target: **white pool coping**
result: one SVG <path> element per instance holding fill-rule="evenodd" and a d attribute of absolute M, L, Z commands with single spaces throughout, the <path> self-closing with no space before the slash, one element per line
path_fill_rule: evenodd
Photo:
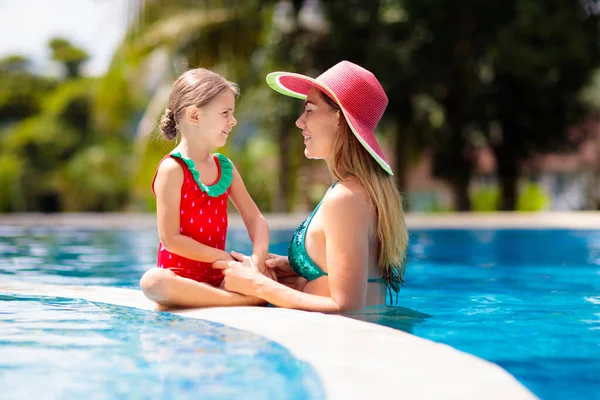
<path fill-rule="evenodd" d="M 576 212 L 537 212 L 533 213 L 511 212 L 469 213 L 407 213 L 406 218 L 408 229 L 483 229 L 487 228 L 496 229 L 541 229 L 545 228 L 594 230 L 600 228 L 600 212 L 594 211 L 578 211 Z M 92 228 L 97 229 L 156 229 L 156 215 L 148 213 L 66 213 L 52 214 L 26 213 L 24 214 L 0 214 L 0 225 L 32 227 L 39 226 Z M 290 214 L 265 214 L 271 229 L 294 229 L 307 217 L 308 213 L 294 213 Z M 243 223 L 239 215 L 230 212 L 229 225 L 233 228 L 243 228 Z"/>
<path fill-rule="evenodd" d="M 437 343 L 394 329 L 341 316 L 264 307 L 233 307 L 186 310 L 173 313 L 181 316 L 217 322 L 238 329 L 255 333 L 284 346 L 297 358 L 311 364 L 319 376 L 328 399 L 388 399 L 392 398 L 415 399 L 535 399 L 536 397 L 505 370 L 496 365 L 443 344 Z M 140 290 L 104 287 L 37 284 L 2 280 L 0 284 L 0 293 L 9 294 L 75 298 L 149 310 L 153 310 L 155 305 L 144 297 Z"/>

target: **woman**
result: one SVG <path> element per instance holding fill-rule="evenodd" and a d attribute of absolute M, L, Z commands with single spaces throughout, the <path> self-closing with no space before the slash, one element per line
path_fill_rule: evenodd
<path fill-rule="evenodd" d="M 404 220 L 401 197 L 395 184 L 392 171 L 383 154 L 374 133 L 388 103 L 384 90 L 372 73 L 353 63 L 342 61 L 315 79 L 294 73 L 276 72 L 268 75 L 267 82 L 275 90 L 283 94 L 305 100 L 305 110 L 295 123 L 304 137 L 306 157 L 325 160 L 331 173 L 333 184 L 317 207 L 295 232 L 289 247 L 289 257 L 273 256 L 265 263 L 275 270 L 279 278 L 279 283 L 261 274 L 251 258 L 235 252 L 231 255 L 238 261 L 217 261 L 212 267 L 223 269 L 225 289 L 262 299 L 276 306 L 310 311 L 337 312 L 356 310 L 385 302 L 385 289 L 397 293 L 402 282 L 408 237 Z"/>

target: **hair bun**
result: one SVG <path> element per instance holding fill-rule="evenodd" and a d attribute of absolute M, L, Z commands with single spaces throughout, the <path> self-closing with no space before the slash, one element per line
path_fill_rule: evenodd
<path fill-rule="evenodd" d="M 170 108 L 167 108 L 164 114 L 161 119 L 160 124 L 160 128 L 163 135 L 167 140 L 173 140 L 177 135 L 177 124 L 175 120 L 175 116 L 173 112 Z"/>

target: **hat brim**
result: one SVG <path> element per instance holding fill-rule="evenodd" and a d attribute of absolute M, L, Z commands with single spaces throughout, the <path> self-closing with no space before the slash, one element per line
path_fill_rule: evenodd
<path fill-rule="evenodd" d="M 383 157 L 383 153 L 376 139 L 374 132 L 360 124 L 358 120 L 342 106 L 339 100 L 333 91 L 322 82 L 310 77 L 300 74 L 285 72 L 274 72 L 268 74 L 266 78 L 267 84 L 276 91 L 284 95 L 298 99 L 305 100 L 307 95 L 312 87 L 315 86 L 325 93 L 329 97 L 339 106 L 350 128 L 355 136 L 363 146 L 386 172 L 391 175 L 394 175 L 390 166 Z"/>

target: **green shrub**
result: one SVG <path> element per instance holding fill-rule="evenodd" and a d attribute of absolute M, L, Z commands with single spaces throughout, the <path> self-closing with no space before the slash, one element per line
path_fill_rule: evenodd
<path fill-rule="evenodd" d="M 516 209 L 518 211 L 531 212 L 544 210 L 549 205 L 551 200 L 549 194 L 545 191 L 543 187 L 535 183 L 528 183 L 523 189 L 518 197 Z"/>
<path fill-rule="evenodd" d="M 499 199 L 500 194 L 497 185 L 487 186 L 479 188 L 475 190 L 471 191 L 472 210 L 476 212 L 493 212 L 498 210 Z"/>

